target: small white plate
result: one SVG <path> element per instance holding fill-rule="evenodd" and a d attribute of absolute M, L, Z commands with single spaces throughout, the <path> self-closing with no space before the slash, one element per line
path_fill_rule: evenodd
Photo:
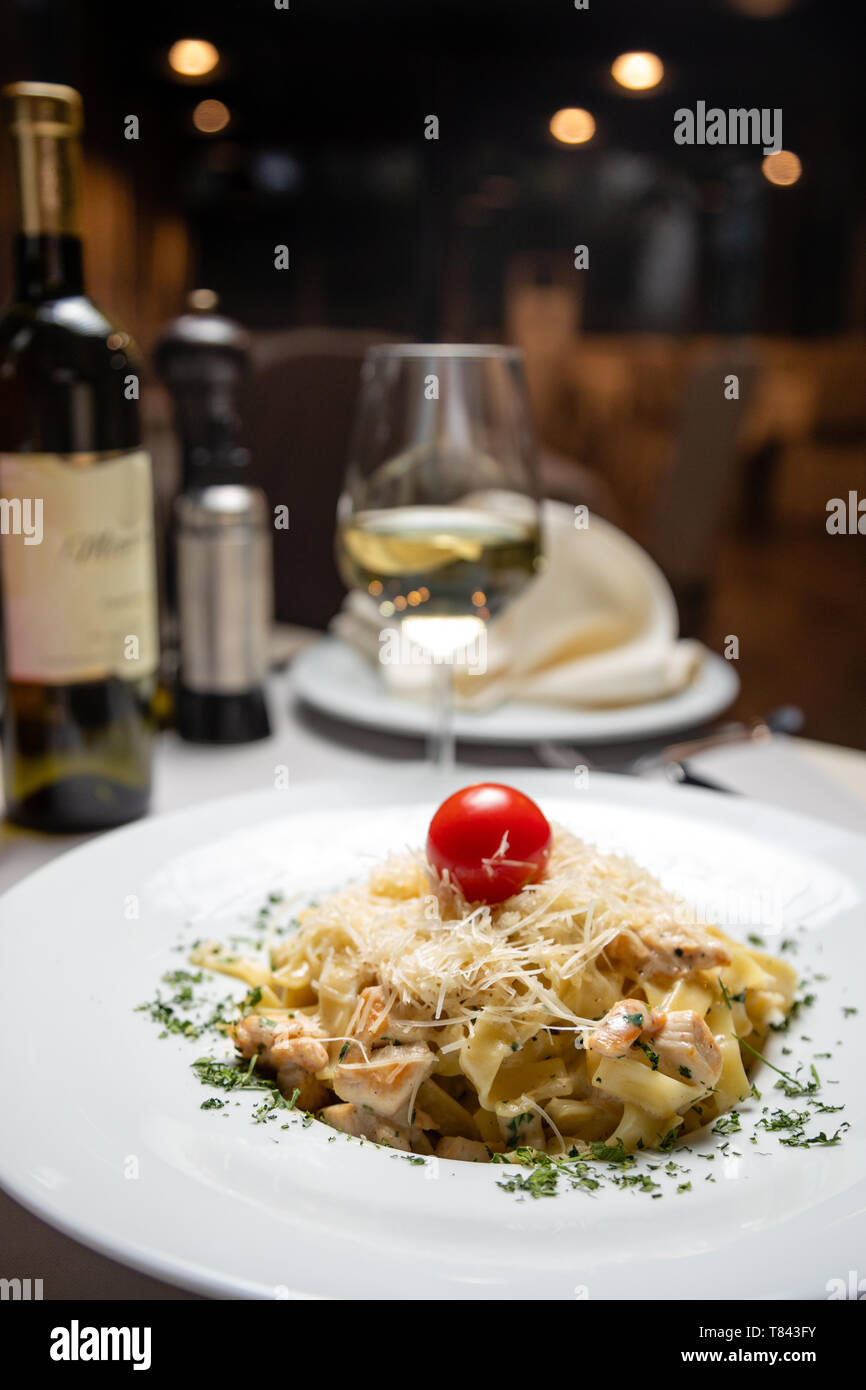
<path fill-rule="evenodd" d="M 457 738 L 478 743 L 527 745 L 543 741 L 565 740 L 584 743 L 623 742 L 676 732 L 705 722 L 729 707 L 739 692 L 739 680 L 732 663 L 705 648 L 699 670 L 687 688 L 667 698 L 611 709 L 575 709 L 547 704 L 510 701 L 486 713 L 457 710 L 454 717 Z M 328 637 L 302 651 L 292 666 L 293 687 L 297 695 L 317 710 L 352 723 L 398 735 L 427 736 L 431 726 L 431 707 L 422 700 L 396 697 L 388 692 L 377 670 L 357 651 L 339 638 Z"/>
<path fill-rule="evenodd" d="M 703 1134 L 692 1140 L 692 1189 L 682 1193 L 665 1177 L 663 1200 L 615 1187 L 523 1201 L 496 1184 L 517 1170 L 433 1160 L 418 1164 L 293 1116 L 291 1126 L 251 1122 L 254 1093 L 223 1109 L 201 1109 L 208 1097 L 189 1064 L 210 1047 L 160 1032 L 135 1006 L 153 998 L 162 974 L 182 967 L 190 940 L 241 931 L 271 890 L 318 894 L 366 870 L 389 849 L 422 841 L 434 804 L 461 779 L 433 784 L 414 769 L 394 805 L 394 784 L 322 783 L 214 802 L 108 834 L 58 859 L 0 899 L 3 1142 L 0 1182 L 20 1202 L 66 1233 L 134 1267 L 189 1288 L 221 1296 L 551 1299 L 826 1298 L 830 1279 L 847 1280 L 866 1247 L 866 1094 L 862 1085 L 864 841 L 855 835 L 737 798 L 593 775 L 590 789 L 576 790 L 568 774 L 527 773 L 516 780 L 549 814 L 606 849 L 628 850 L 672 888 L 718 902 L 743 922 L 728 929 L 743 936 L 755 920 L 774 919 L 764 932 L 771 950 L 785 934 L 798 940 L 797 965 L 827 974 L 814 1006 L 767 1050 L 777 1066 L 831 1051 L 833 1060 L 817 1062 L 840 1114 L 818 1115 L 810 1130 L 852 1124 L 842 1144 L 827 1148 L 784 1148 L 768 1133 L 754 1146 L 747 1139 L 760 1102 L 742 1105 L 744 1128 L 721 1154 L 721 1137 Z M 775 1074 L 762 1065 L 756 1079 L 770 1105 L 797 1106 L 772 1089 Z M 221 977 L 213 983 L 218 998 L 235 984 Z"/>

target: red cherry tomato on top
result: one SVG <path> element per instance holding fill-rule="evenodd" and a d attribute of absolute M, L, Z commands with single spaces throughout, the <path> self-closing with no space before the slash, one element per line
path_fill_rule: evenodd
<path fill-rule="evenodd" d="M 427 859 L 441 875 L 447 870 L 452 880 L 456 880 L 468 901 L 492 904 L 502 902 L 542 875 L 548 860 L 552 837 L 550 825 L 537 805 L 521 792 L 502 784 L 483 783 L 461 789 L 443 802 L 431 820 L 426 846 Z"/>

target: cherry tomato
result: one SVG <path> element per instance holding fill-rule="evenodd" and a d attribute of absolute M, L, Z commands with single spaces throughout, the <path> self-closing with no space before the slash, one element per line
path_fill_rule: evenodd
<path fill-rule="evenodd" d="M 482 783 L 461 789 L 443 802 L 431 820 L 426 846 L 427 859 L 441 875 L 446 871 L 457 882 L 468 901 L 492 904 L 502 902 L 542 876 L 548 860 L 552 837 L 550 825 L 537 805 L 521 792 L 502 784 Z"/>

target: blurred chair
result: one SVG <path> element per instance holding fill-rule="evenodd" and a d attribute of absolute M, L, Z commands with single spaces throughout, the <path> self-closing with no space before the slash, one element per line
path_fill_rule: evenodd
<path fill-rule="evenodd" d="M 339 607 L 345 592 L 333 560 L 336 507 L 346 466 L 364 352 L 373 343 L 400 340 L 380 332 L 330 329 L 300 329 L 252 335 L 251 371 L 241 396 L 245 442 L 251 450 L 251 477 L 265 489 L 272 508 L 283 503 L 290 509 L 289 530 L 274 532 L 275 614 L 278 621 L 323 629 Z M 603 480 L 567 458 L 541 450 L 539 458 L 540 484 L 544 494 L 575 505 L 583 504 L 615 520 L 613 501 Z"/>
<path fill-rule="evenodd" d="M 679 603 L 685 631 L 700 628 L 701 613 L 713 574 L 718 542 L 724 526 L 737 481 L 741 428 L 757 377 L 757 363 L 752 347 L 732 344 L 730 348 L 715 346 L 686 379 L 672 461 L 658 496 L 655 511 L 646 529 L 645 542 L 671 582 Z M 725 398 L 725 378 L 732 375 L 738 378 L 738 399 Z"/>
<path fill-rule="evenodd" d="M 538 452 L 537 462 L 540 492 L 544 497 L 574 505 L 585 505 L 593 512 L 616 524 L 621 524 L 621 516 L 615 499 L 605 479 L 598 473 L 571 459 L 541 446 Z"/>
<path fill-rule="evenodd" d="M 378 331 L 313 329 L 253 333 L 250 374 L 241 397 L 245 440 L 251 451 L 252 476 L 265 489 L 272 508 L 281 504 L 289 507 L 289 530 L 274 532 L 275 615 L 279 621 L 324 628 L 345 594 L 333 560 L 336 505 L 347 460 L 362 359 L 369 345 L 394 339 Z"/>
<path fill-rule="evenodd" d="M 795 365 L 787 366 L 785 379 L 789 381 L 791 398 L 796 390 L 797 404 L 791 399 L 785 412 L 785 428 L 775 431 L 776 452 L 773 485 L 774 519 L 781 523 L 812 528 L 825 520 L 827 500 L 834 497 L 846 498 L 849 490 L 866 495 L 866 393 L 862 390 L 866 375 L 866 340 L 860 335 L 851 335 L 801 349 Z"/>
<path fill-rule="evenodd" d="M 642 536 L 654 511 L 661 486 L 670 469 L 672 450 L 686 375 L 686 348 L 680 340 L 651 334 L 604 334 L 583 337 L 564 367 L 563 374 L 571 395 L 570 419 L 566 421 L 563 411 L 555 433 L 545 423 L 545 434 L 566 452 L 588 460 L 616 497 L 620 521 L 633 535 Z"/>

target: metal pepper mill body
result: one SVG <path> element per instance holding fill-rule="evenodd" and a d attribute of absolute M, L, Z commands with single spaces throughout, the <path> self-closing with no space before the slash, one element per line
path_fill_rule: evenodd
<path fill-rule="evenodd" d="M 173 508 L 175 602 L 177 613 L 179 657 L 175 699 L 175 721 L 179 734 L 188 741 L 221 744 L 246 742 L 269 736 L 270 728 L 265 693 L 272 608 L 272 555 L 269 511 L 264 492 L 244 481 L 249 455 L 237 442 L 239 423 L 234 403 L 236 388 L 247 359 L 246 337 L 236 324 L 215 315 L 185 315 L 171 323 L 159 342 L 156 355 L 159 368 L 174 397 L 184 456 L 184 485 Z"/>

